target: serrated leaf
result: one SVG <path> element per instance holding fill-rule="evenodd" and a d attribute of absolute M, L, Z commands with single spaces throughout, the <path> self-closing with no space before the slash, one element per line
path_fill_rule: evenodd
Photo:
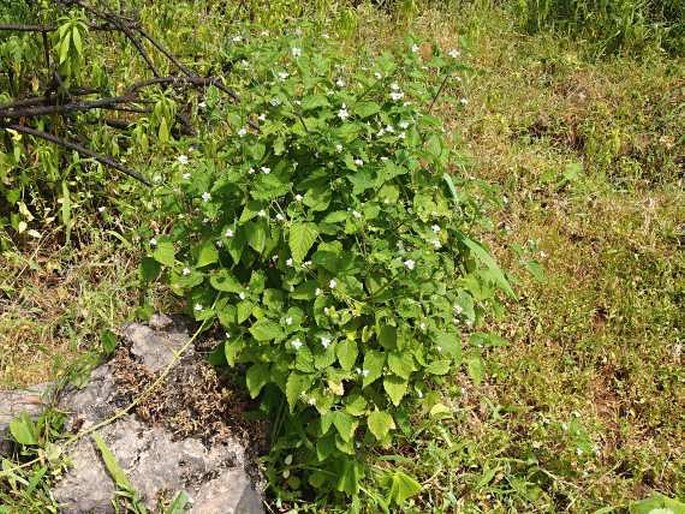
<path fill-rule="evenodd" d="M 380 441 L 385 440 L 390 431 L 396 428 L 395 422 L 390 414 L 384 411 L 379 411 L 377 410 L 370 413 L 368 417 L 367 422 L 369 429 L 376 438 L 376 439 Z"/>
<path fill-rule="evenodd" d="M 215 246 L 211 241 L 206 241 L 199 247 L 198 257 L 196 265 L 197 268 L 201 268 L 209 265 L 218 262 L 219 258 L 218 251 Z"/>
<path fill-rule="evenodd" d="M 358 115 L 361 118 L 365 118 L 377 113 L 380 111 L 380 105 L 375 102 L 358 102 L 353 109 L 354 113 Z"/>
<path fill-rule="evenodd" d="M 16 442 L 23 445 L 36 445 L 38 442 L 35 432 L 35 425 L 28 415 L 28 414 L 24 412 L 19 416 L 12 419 L 9 424 L 10 433 Z"/>
<path fill-rule="evenodd" d="M 243 349 L 245 344 L 243 339 L 239 337 L 235 338 L 229 339 L 224 343 L 224 355 L 229 366 L 233 367 L 236 364 L 238 356 L 239 356 Z"/>
<path fill-rule="evenodd" d="M 295 223 L 290 227 L 289 244 L 293 260 L 297 263 L 301 263 L 315 242 L 318 235 L 318 231 L 315 224 L 311 223 Z"/>
<path fill-rule="evenodd" d="M 388 496 L 389 503 L 393 503 L 398 506 L 400 506 L 410 497 L 416 494 L 421 490 L 421 486 L 415 479 L 401 471 L 396 471 L 391 474 L 390 483 L 390 488 Z"/>
<path fill-rule="evenodd" d="M 447 360 L 437 360 L 430 363 L 429 365 L 425 367 L 425 371 L 430 374 L 437 375 L 444 375 L 448 373 L 451 365 L 451 361 Z"/>
<path fill-rule="evenodd" d="M 475 356 L 467 359 L 466 362 L 467 371 L 470 377 L 476 385 L 481 385 L 484 375 L 484 368 L 482 360 L 480 357 Z"/>
<path fill-rule="evenodd" d="M 341 438 L 345 441 L 348 442 L 352 441 L 356 429 L 359 423 L 350 415 L 343 411 L 334 411 L 332 414 L 332 421 Z"/>
<path fill-rule="evenodd" d="M 252 336 L 258 341 L 268 341 L 280 338 L 284 336 L 283 330 L 280 324 L 274 321 L 266 319 L 261 319 L 252 325 L 249 330 Z"/>
<path fill-rule="evenodd" d="M 246 384 L 250 395 L 253 399 L 257 397 L 266 383 L 269 381 L 271 375 L 269 366 L 264 363 L 258 363 L 253 365 L 247 370 L 246 377 Z"/>
<path fill-rule="evenodd" d="M 373 350 L 368 350 L 364 356 L 363 371 L 363 388 L 365 388 L 376 380 L 381 377 L 383 369 L 385 365 L 386 359 L 385 353 Z"/>
<path fill-rule="evenodd" d="M 408 352 L 400 352 L 396 351 L 389 353 L 387 358 L 388 366 L 394 374 L 405 379 L 409 378 L 411 374 L 415 369 L 412 355 Z"/>
<path fill-rule="evenodd" d="M 302 100 L 301 106 L 304 111 L 312 110 L 321 107 L 327 107 L 331 105 L 325 95 L 313 95 L 307 97 Z"/>
<path fill-rule="evenodd" d="M 308 390 L 313 381 L 313 375 L 296 372 L 291 372 L 286 382 L 286 397 L 291 413 L 294 413 L 294 408 L 300 396 Z"/>
<path fill-rule="evenodd" d="M 397 346 L 397 331 L 396 327 L 388 325 L 382 325 L 378 333 L 378 340 L 381 345 L 385 348 L 389 350 L 395 349 Z"/>
<path fill-rule="evenodd" d="M 253 248 L 259 255 L 264 251 L 266 244 L 267 237 L 266 228 L 265 224 L 260 222 L 249 224 L 247 238 L 249 246 Z"/>
<path fill-rule="evenodd" d="M 336 344 L 336 355 L 343 370 L 351 370 L 355 364 L 358 354 L 357 342 L 351 340 L 344 340 Z"/>
<path fill-rule="evenodd" d="M 218 291 L 234 293 L 240 293 L 245 289 L 227 268 L 223 268 L 212 273 L 209 280 L 212 287 Z"/>
<path fill-rule="evenodd" d="M 399 406 L 402 399 L 406 393 L 408 384 L 406 380 L 400 377 L 394 376 L 386 376 L 383 381 L 383 386 L 391 401 L 396 407 Z"/>
<path fill-rule="evenodd" d="M 153 252 L 152 257 L 158 262 L 165 265 L 170 267 L 175 264 L 175 252 L 174 247 L 172 242 L 166 241 L 160 241 Z"/>
<path fill-rule="evenodd" d="M 513 298 L 517 297 L 510 285 L 503 272 L 494 259 L 483 247 L 463 234 L 459 233 L 459 238 L 464 245 L 467 246 L 475 258 L 483 264 L 489 270 L 497 285 L 508 295 Z"/>
<path fill-rule="evenodd" d="M 459 362 L 461 358 L 461 343 L 458 334 L 451 332 L 446 332 L 438 335 L 435 340 L 436 345 L 441 352 L 452 357 L 457 362 Z"/>

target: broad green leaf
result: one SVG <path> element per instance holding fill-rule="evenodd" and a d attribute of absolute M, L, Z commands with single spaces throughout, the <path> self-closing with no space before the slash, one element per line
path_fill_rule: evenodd
<path fill-rule="evenodd" d="M 237 320 L 238 324 L 240 324 L 247 320 L 251 316 L 253 312 L 255 307 L 254 303 L 248 300 L 244 300 L 237 304 Z"/>
<path fill-rule="evenodd" d="M 15 441 L 23 445 L 34 445 L 38 444 L 36 433 L 35 425 L 28 415 L 28 414 L 24 412 L 19 416 L 12 419 L 9 425 L 10 432 Z"/>
<path fill-rule="evenodd" d="M 165 265 L 170 267 L 175 264 L 175 252 L 174 247 L 172 242 L 166 241 L 157 242 L 157 246 L 153 252 L 152 257 L 158 262 Z"/>
<path fill-rule="evenodd" d="M 363 415 L 366 411 L 367 406 L 367 402 L 365 398 L 360 394 L 354 394 L 345 398 L 345 411 L 353 416 L 359 416 Z"/>
<path fill-rule="evenodd" d="M 262 160 L 266 152 L 266 146 L 262 143 L 257 142 L 250 145 L 249 151 L 253 159 L 257 162 Z"/>
<path fill-rule="evenodd" d="M 258 341 L 268 341 L 283 337 L 284 333 L 282 328 L 279 323 L 266 319 L 261 319 L 252 325 L 249 330 L 252 336 Z"/>
<path fill-rule="evenodd" d="M 396 428 L 395 422 L 390 414 L 384 411 L 375 410 L 369 414 L 367 421 L 369 429 L 376 438 L 380 441 L 385 440 L 390 430 L 392 430 Z"/>
<path fill-rule="evenodd" d="M 257 222 L 255 223 L 251 223 L 248 227 L 248 231 L 247 238 L 249 246 L 253 248 L 259 255 L 264 251 L 266 244 L 267 236 L 265 223 Z"/>
<path fill-rule="evenodd" d="M 409 379 L 410 375 L 415 369 L 412 355 L 408 352 L 393 351 L 389 353 L 387 358 L 388 366 L 393 373 L 404 379 Z"/>
<path fill-rule="evenodd" d="M 231 273 L 228 269 L 224 268 L 214 272 L 210 276 L 210 283 L 212 287 L 218 291 L 234 293 L 239 293 L 245 290 L 245 289 Z"/>
<path fill-rule="evenodd" d="M 396 327 L 389 325 L 383 325 L 380 329 L 378 335 L 378 340 L 381 345 L 385 348 L 389 350 L 394 350 L 397 346 L 397 331 Z"/>
<path fill-rule="evenodd" d="M 368 350 L 365 354 L 362 372 L 363 374 L 363 388 L 365 388 L 376 380 L 381 377 L 384 366 L 386 361 L 386 357 L 385 353 L 373 350 Z"/>
<path fill-rule="evenodd" d="M 198 257 L 196 265 L 197 268 L 201 268 L 208 265 L 216 263 L 219 259 L 219 255 L 217 250 L 214 244 L 210 241 L 206 241 L 199 247 Z"/>
<path fill-rule="evenodd" d="M 397 407 L 406 393 L 408 384 L 406 380 L 400 377 L 394 376 L 386 376 L 383 381 L 383 386 L 393 404 Z"/>
<path fill-rule="evenodd" d="M 78 28 L 74 27 L 72 30 L 72 40 L 76 51 L 79 55 L 83 55 L 83 51 L 82 40 L 80 32 Z"/>
<path fill-rule="evenodd" d="M 315 224 L 311 223 L 295 223 L 290 227 L 289 244 L 293 260 L 297 263 L 301 263 L 318 237 L 318 231 Z"/>
<path fill-rule="evenodd" d="M 307 391 L 313 382 L 313 375 L 296 372 L 291 372 L 286 383 L 286 398 L 292 414 L 299 397 Z"/>
<path fill-rule="evenodd" d="M 467 359 L 466 362 L 467 371 L 470 377 L 476 385 L 481 385 L 484 375 L 484 368 L 482 360 L 480 357 L 475 356 Z"/>
<path fill-rule="evenodd" d="M 246 382 L 250 395 L 253 399 L 257 397 L 266 383 L 270 380 L 271 376 L 268 364 L 262 363 L 253 364 L 247 371 L 246 376 Z"/>
<path fill-rule="evenodd" d="M 359 102 L 354 106 L 353 111 L 361 118 L 365 118 L 377 113 L 380 111 L 380 105 L 374 102 Z"/>
<path fill-rule="evenodd" d="M 445 332 L 437 336 L 435 341 L 437 347 L 443 354 L 452 357 L 458 363 L 461 359 L 461 343 L 458 334 L 451 332 Z"/>
<path fill-rule="evenodd" d="M 332 422 L 341 437 L 345 441 L 352 441 L 356 429 L 359 423 L 350 415 L 343 411 L 334 411 L 332 414 Z"/>
<path fill-rule="evenodd" d="M 359 489 L 359 483 L 362 473 L 361 468 L 361 464 L 354 459 L 344 459 L 342 470 L 339 475 L 339 479 L 337 485 L 337 490 L 352 496 L 358 495 Z"/>
<path fill-rule="evenodd" d="M 117 339 L 115 334 L 109 329 L 106 329 L 101 332 L 100 337 L 101 342 L 104 354 L 109 355 L 113 353 L 116 348 L 117 344 Z"/>
<path fill-rule="evenodd" d="M 656 494 L 651 497 L 640 501 L 634 502 L 629 505 L 629 514 L 685 514 L 685 504 L 675 499 L 669 498 L 661 494 Z"/>
<path fill-rule="evenodd" d="M 229 366 L 233 367 L 236 364 L 238 357 L 242 351 L 245 345 L 244 341 L 240 336 L 235 338 L 227 339 L 224 344 L 224 355 Z"/>
<path fill-rule="evenodd" d="M 336 344 L 336 355 L 343 370 L 351 370 L 355 364 L 358 354 L 357 343 L 353 340 L 344 340 Z"/>
<path fill-rule="evenodd" d="M 393 503 L 398 506 L 400 506 L 410 497 L 418 493 L 421 489 L 421 485 L 412 477 L 401 471 L 393 471 L 391 477 L 390 484 L 390 490 L 388 496 L 389 503 Z"/>
<path fill-rule="evenodd" d="M 303 98 L 301 106 L 304 111 L 312 110 L 321 107 L 327 107 L 330 105 L 328 100 L 325 95 L 314 95 Z"/>
<path fill-rule="evenodd" d="M 425 367 L 425 371 L 430 374 L 437 375 L 444 375 L 448 373 L 450 369 L 451 365 L 451 361 L 447 360 L 437 360 L 432 362 L 427 366 Z"/>

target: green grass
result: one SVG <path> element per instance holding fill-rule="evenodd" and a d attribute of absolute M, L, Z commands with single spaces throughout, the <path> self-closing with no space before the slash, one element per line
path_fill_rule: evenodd
<path fill-rule="evenodd" d="M 587 61 L 584 44 L 542 33 L 524 36 L 512 14 L 499 8 L 468 5 L 449 12 L 426 11 L 413 20 L 413 32 L 446 48 L 466 48 L 473 71 L 443 93 L 468 100 L 466 109 L 455 112 L 439 104 L 436 109 L 472 158 L 468 173 L 493 185 L 502 201 L 490 204 L 494 230 L 483 232 L 497 258 L 516 275 L 518 299 L 488 325 L 507 339 L 507 346 L 486 349 L 486 379 L 477 386 L 465 374 L 456 376 L 441 394 L 455 413 L 441 424 L 427 423 L 390 456 L 379 456 L 378 465 L 396 465 L 419 477 L 425 488 L 408 512 L 592 512 L 606 506 L 624 510 L 629 503 L 659 493 L 685 500 L 685 375 L 682 351 L 685 322 L 685 214 L 683 60 L 655 53 Z M 23 385 L 66 369 L 76 356 L 96 349 L 100 331 L 130 317 L 137 302 L 136 255 L 122 252 L 115 240 L 102 237 L 94 226 L 92 239 L 77 250 L 54 251 L 31 245 L 4 254 L 0 262 L 4 295 L 0 313 L 0 384 Z M 377 49 L 403 38 L 407 29 L 391 18 L 365 7 L 358 11 L 349 47 Z M 542 281 L 529 272 L 528 261 L 537 259 L 545 272 Z"/>

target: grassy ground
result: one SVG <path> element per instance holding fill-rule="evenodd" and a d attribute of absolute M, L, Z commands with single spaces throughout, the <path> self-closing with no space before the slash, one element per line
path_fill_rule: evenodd
<path fill-rule="evenodd" d="M 448 126 L 464 144 L 473 164 L 466 172 L 493 184 L 501 201 L 490 208 L 494 229 L 484 234 L 497 258 L 518 277 L 518 299 L 491 326 L 509 340 L 506 346 L 487 350 L 487 379 L 479 387 L 459 376 L 444 394 L 456 412 L 442 427 L 428 427 L 408 441 L 397 463 L 421 478 L 425 487 L 414 510 L 481 512 L 589 512 L 608 506 L 620 507 L 658 491 L 672 497 L 685 497 L 685 373 L 682 360 L 685 320 L 685 152 L 681 135 L 685 132 L 685 64 L 659 54 L 588 61 L 579 45 L 543 34 L 531 37 L 519 34 L 511 17 L 501 10 L 472 8 L 450 13 L 427 13 L 415 19 L 413 31 L 446 47 L 467 50 L 473 71 L 444 93 L 469 100 L 464 110 L 441 109 Z M 72 364 L 77 356 L 96 348 L 99 332 L 131 316 L 136 302 L 136 255 L 122 252 L 118 243 L 95 232 L 76 249 L 56 251 L 39 242 L 0 256 L 0 385 L 17 386 L 49 379 Z M 377 14 L 361 14 L 358 37 L 350 45 L 382 45 L 403 35 L 405 28 Z M 541 263 L 543 273 L 530 273 L 528 262 L 533 258 Z"/>

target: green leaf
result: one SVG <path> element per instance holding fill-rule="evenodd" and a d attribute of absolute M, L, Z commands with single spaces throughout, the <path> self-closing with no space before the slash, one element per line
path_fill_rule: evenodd
<path fill-rule="evenodd" d="M 35 425 L 28 415 L 28 414 L 24 412 L 19 416 L 12 419 L 9 425 L 10 433 L 16 442 L 23 445 L 34 445 L 38 444 Z"/>
<path fill-rule="evenodd" d="M 352 340 L 344 340 L 336 344 L 336 354 L 343 370 L 350 370 L 354 366 L 358 355 L 357 343 Z"/>
<path fill-rule="evenodd" d="M 253 365 L 247 370 L 246 377 L 246 382 L 250 395 L 253 399 L 257 397 L 266 383 L 270 380 L 271 376 L 269 365 L 261 362 Z"/>
<path fill-rule="evenodd" d="M 139 274 L 141 279 L 145 282 L 151 282 L 157 279 L 160 273 L 161 268 L 158 262 L 154 259 L 146 256 L 142 258 L 141 263 L 139 269 Z"/>
<path fill-rule="evenodd" d="M 356 496 L 359 491 L 359 483 L 362 472 L 360 463 L 353 459 L 345 459 L 340 473 L 338 474 L 339 478 L 337 485 L 337 490 L 352 496 Z"/>
<path fill-rule="evenodd" d="M 247 320 L 251 316 L 253 312 L 255 307 L 254 303 L 248 300 L 245 300 L 237 304 L 237 322 L 240 324 Z"/>
<path fill-rule="evenodd" d="M 158 262 L 162 264 L 170 267 L 175 264 L 175 252 L 174 247 L 172 242 L 166 241 L 159 241 L 157 246 L 153 252 L 152 257 Z"/>
<path fill-rule="evenodd" d="M 253 159 L 258 162 L 262 160 L 266 152 L 266 146 L 262 143 L 257 142 L 250 146 L 249 151 Z"/>
<path fill-rule="evenodd" d="M 305 111 L 312 110 L 321 107 L 328 107 L 330 104 L 326 96 L 324 95 L 314 95 L 306 97 L 302 101 L 301 108 Z"/>
<path fill-rule="evenodd" d="M 74 46 L 74 47 L 79 55 L 83 54 L 82 40 L 80 32 L 78 28 L 74 27 L 72 30 L 72 39 Z"/>
<path fill-rule="evenodd" d="M 113 480 L 120 488 L 131 489 L 131 485 L 124 471 L 100 434 L 94 431 L 91 436 L 102 457 L 108 472 Z"/>
<path fill-rule="evenodd" d="M 224 268 L 212 273 L 209 280 L 212 287 L 218 291 L 234 293 L 239 293 L 244 291 L 245 289 L 231 273 L 228 269 Z"/>
<path fill-rule="evenodd" d="M 390 414 L 384 411 L 375 410 L 369 414 L 367 421 L 369 429 L 376 438 L 380 441 L 385 440 L 390 430 L 392 430 L 396 428 L 395 422 Z"/>
<path fill-rule="evenodd" d="M 484 375 L 484 368 L 483 363 L 481 358 L 477 356 L 467 358 L 466 363 L 467 371 L 470 377 L 476 385 L 480 385 L 482 383 Z"/>
<path fill-rule="evenodd" d="M 451 365 L 451 361 L 447 360 L 438 360 L 431 362 L 427 367 L 426 365 L 425 371 L 430 374 L 437 375 L 444 375 L 448 373 L 450 369 Z"/>
<path fill-rule="evenodd" d="M 471 252 L 476 259 L 486 266 L 494 278 L 498 286 L 508 295 L 513 298 L 517 298 L 514 292 L 501 269 L 490 254 L 479 244 L 461 233 L 459 233 L 459 238 L 464 245 L 468 247 Z"/>
<path fill-rule="evenodd" d="M 410 497 L 416 494 L 421 490 L 421 486 L 415 479 L 401 471 L 395 471 L 391 473 L 390 484 L 390 488 L 388 496 L 388 502 L 400 506 Z"/>
<path fill-rule="evenodd" d="M 393 373 L 404 379 L 409 379 L 410 375 L 415 369 L 412 355 L 408 352 L 401 352 L 396 351 L 388 353 L 388 366 Z"/>
<path fill-rule="evenodd" d="M 294 408 L 300 396 L 308 390 L 313 381 L 313 375 L 296 372 L 291 372 L 286 383 L 286 398 L 290 409 L 291 415 L 294 411 Z"/>
<path fill-rule="evenodd" d="M 406 393 L 408 384 L 406 380 L 400 377 L 394 376 L 386 376 L 383 381 L 383 386 L 393 404 L 397 407 Z"/>
<path fill-rule="evenodd" d="M 249 246 L 253 248 L 259 255 L 265 250 L 267 236 L 266 232 L 266 228 L 265 224 L 260 222 L 252 223 L 248 226 L 248 242 Z"/>
<path fill-rule="evenodd" d="M 224 344 L 224 355 L 229 366 L 233 367 L 236 364 L 238 357 L 244 348 L 245 344 L 243 339 L 241 337 L 237 337 L 226 340 Z"/>
<path fill-rule="evenodd" d="M 318 237 L 318 231 L 315 224 L 311 223 L 295 223 L 290 227 L 289 244 L 293 260 L 297 263 L 301 263 Z"/>
<path fill-rule="evenodd" d="M 447 173 L 443 173 L 443 179 L 447 185 L 456 207 L 461 203 L 455 186 L 451 176 Z"/>
<path fill-rule="evenodd" d="M 355 432 L 358 425 L 358 421 L 344 411 L 334 411 L 332 414 L 332 421 L 341 438 L 345 441 L 348 442 L 352 441 Z"/>
<path fill-rule="evenodd" d="M 380 105 L 374 102 L 359 102 L 353 107 L 353 112 L 357 114 L 361 118 L 365 118 L 377 113 L 380 111 Z"/>
<path fill-rule="evenodd" d="M 71 204 L 70 193 L 68 187 L 67 181 L 62 181 L 62 202 L 61 213 L 62 221 L 65 227 L 66 231 L 66 240 L 68 244 L 70 240 L 71 228 L 72 227 L 71 220 Z"/>
<path fill-rule="evenodd" d="M 252 325 L 249 330 L 253 337 L 258 341 L 268 341 L 284 337 L 283 330 L 279 323 L 266 319 L 261 319 Z"/>
<path fill-rule="evenodd" d="M 170 506 L 166 509 L 165 514 L 184 514 L 186 511 L 186 507 L 190 504 L 191 500 L 189 496 L 184 490 L 180 490 L 175 496 Z"/>
<path fill-rule="evenodd" d="M 100 337 L 101 342 L 105 355 L 111 355 L 116 348 L 117 344 L 117 339 L 115 334 L 109 330 L 107 328 L 101 332 Z"/>
<path fill-rule="evenodd" d="M 459 362 L 461 358 L 461 343 L 458 334 L 451 332 L 445 332 L 437 336 L 435 341 L 437 346 L 443 353 L 448 355 L 453 358 L 457 362 Z"/>
<path fill-rule="evenodd" d="M 214 244 L 210 241 L 206 241 L 200 246 L 199 250 L 197 262 L 196 267 L 199 268 L 218 262 L 219 258 L 218 252 Z"/>
<path fill-rule="evenodd" d="M 389 350 L 395 349 L 397 346 L 397 331 L 396 327 L 389 325 L 383 325 L 380 329 L 378 336 L 378 340 L 381 345 L 385 348 Z"/>
<path fill-rule="evenodd" d="M 439 159 L 442 153 L 442 144 L 440 138 L 434 134 L 429 137 L 426 145 L 426 149 L 430 155 L 436 159 Z"/>
<path fill-rule="evenodd" d="M 363 379 L 363 388 L 365 388 L 376 380 L 381 377 L 384 366 L 386 361 L 386 357 L 385 353 L 373 350 L 368 350 L 364 356 L 363 371 L 364 376 Z"/>

